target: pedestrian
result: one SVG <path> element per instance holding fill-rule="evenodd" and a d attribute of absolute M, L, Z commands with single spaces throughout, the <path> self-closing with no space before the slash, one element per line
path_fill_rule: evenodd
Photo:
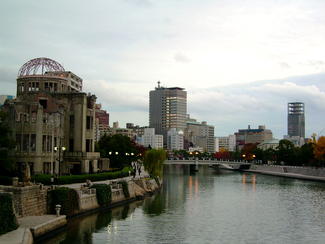
<path fill-rule="evenodd" d="M 141 166 L 138 167 L 138 173 L 140 177 L 141 171 Z"/>

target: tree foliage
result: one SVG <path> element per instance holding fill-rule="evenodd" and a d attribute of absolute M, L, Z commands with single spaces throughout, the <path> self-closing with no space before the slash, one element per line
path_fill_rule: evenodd
<path fill-rule="evenodd" d="M 167 157 L 167 154 L 165 150 L 161 149 L 153 149 L 146 151 L 144 158 L 143 163 L 145 169 L 152 177 L 157 176 L 162 176 L 163 166 L 163 164 Z"/>
<path fill-rule="evenodd" d="M 278 163 L 283 162 L 288 165 L 294 165 L 296 161 L 297 157 L 296 156 L 296 150 L 294 145 L 291 141 L 284 139 L 282 140 L 280 140 L 279 145 L 277 148 L 277 161 Z"/>
<path fill-rule="evenodd" d="M 321 162 L 322 163 L 324 163 L 325 161 L 325 137 L 323 136 L 321 136 L 321 138 L 320 136 L 315 144 L 313 152 L 314 152 L 315 158 Z"/>
<path fill-rule="evenodd" d="M 137 160 L 140 155 L 140 151 L 144 149 L 135 143 L 128 137 L 124 135 L 117 134 L 112 136 L 104 135 L 99 141 L 96 146 L 96 151 L 100 151 L 101 157 L 105 157 L 110 159 L 110 163 L 111 167 L 120 168 L 130 165 L 132 161 Z"/>
<path fill-rule="evenodd" d="M 6 113 L 2 111 L 0 111 L 0 161 L 0 174 L 3 175 L 10 175 L 13 173 L 14 167 L 13 161 L 11 157 L 10 158 L 10 153 L 15 147 L 15 143 L 13 139 L 12 140 L 12 136 Z"/>

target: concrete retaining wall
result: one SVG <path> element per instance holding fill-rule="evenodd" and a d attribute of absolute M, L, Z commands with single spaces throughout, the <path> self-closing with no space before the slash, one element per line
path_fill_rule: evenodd
<path fill-rule="evenodd" d="M 253 170 L 266 171 L 280 173 L 288 173 L 299 174 L 303 175 L 321 177 L 325 177 L 325 168 L 302 167 L 290 166 L 269 165 L 252 165 L 250 169 Z"/>
<path fill-rule="evenodd" d="M 0 186 L 0 190 L 7 192 L 12 192 L 13 196 L 14 207 L 17 217 L 33 216 L 44 215 L 47 211 L 46 207 L 47 201 L 47 191 L 40 185 L 34 185 L 32 186 L 17 187 L 13 186 Z"/>

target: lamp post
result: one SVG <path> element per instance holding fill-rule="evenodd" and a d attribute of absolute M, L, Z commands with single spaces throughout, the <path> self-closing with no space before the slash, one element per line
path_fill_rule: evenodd
<path fill-rule="evenodd" d="M 61 152 L 63 152 L 67 149 L 63 146 L 61 147 L 54 147 L 54 151 L 59 153 L 58 162 L 59 162 L 58 169 L 58 174 L 60 177 L 60 172 L 61 158 Z"/>

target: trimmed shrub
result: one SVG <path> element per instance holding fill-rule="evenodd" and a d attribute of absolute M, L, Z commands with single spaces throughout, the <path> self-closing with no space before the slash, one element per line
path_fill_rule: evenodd
<path fill-rule="evenodd" d="M 128 183 L 125 181 L 121 181 L 117 183 L 122 185 L 123 192 L 125 197 L 128 198 L 130 197 L 130 195 L 128 187 Z"/>
<path fill-rule="evenodd" d="M 0 196 L 0 235 L 16 229 L 18 228 L 16 217 L 14 214 L 14 212 L 12 202 L 12 197 L 10 194 L 6 193 L 1 193 Z"/>
<path fill-rule="evenodd" d="M 0 176 L 0 185 L 12 185 L 12 177 L 6 176 Z"/>
<path fill-rule="evenodd" d="M 99 205 L 102 206 L 108 206 L 112 199 L 112 195 L 111 186 L 106 184 L 94 184 L 90 187 L 96 189 L 96 197 Z"/>
<path fill-rule="evenodd" d="M 107 172 L 95 174 L 70 175 L 58 177 L 58 183 L 56 184 L 65 184 L 82 183 L 87 181 L 85 180 L 90 180 L 94 182 L 96 181 L 100 181 L 114 179 L 125 177 L 129 176 L 129 171 L 131 171 L 130 167 L 126 167 L 121 170 L 112 172 Z M 32 181 L 38 182 L 43 184 L 46 185 L 50 185 L 51 183 L 51 175 L 48 175 L 42 174 L 40 175 L 35 175 L 32 177 Z"/>
<path fill-rule="evenodd" d="M 50 211 L 51 213 L 55 213 L 55 205 L 60 204 L 61 206 L 61 213 L 65 215 L 70 216 L 74 215 L 79 209 L 78 193 L 73 189 L 65 187 L 60 187 L 53 190 L 48 193 L 48 203 L 50 207 Z"/>

